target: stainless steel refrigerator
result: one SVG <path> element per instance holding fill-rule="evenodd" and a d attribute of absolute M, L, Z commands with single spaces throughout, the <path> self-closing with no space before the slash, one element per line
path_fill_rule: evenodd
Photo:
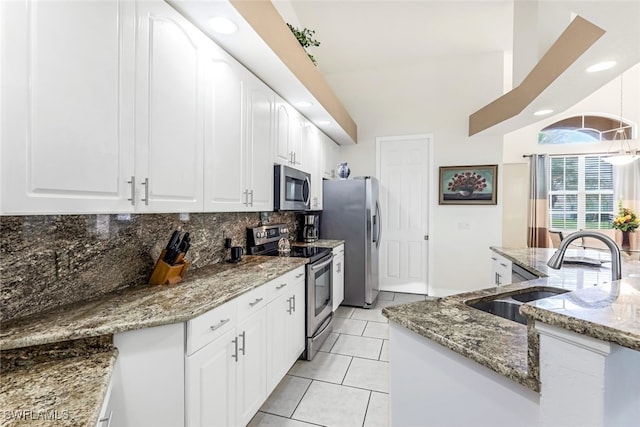
<path fill-rule="evenodd" d="M 345 293 L 343 305 L 355 306 L 368 308 L 375 304 L 378 294 L 378 255 L 381 233 L 381 216 L 378 198 L 378 180 L 373 177 L 356 177 L 352 179 L 340 180 L 324 180 L 323 185 L 323 209 L 320 221 L 320 238 L 327 239 L 340 239 L 345 241 L 345 258 L 344 262 L 345 280 Z"/>

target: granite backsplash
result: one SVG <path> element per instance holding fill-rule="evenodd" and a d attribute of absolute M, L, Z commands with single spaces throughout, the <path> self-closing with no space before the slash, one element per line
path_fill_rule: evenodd
<path fill-rule="evenodd" d="M 229 259 L 224 244 L 224 237 L 232 237 L 233 245 L 246 247 L 246 227 L 258 226 L 261 215 L 253 213 L 156 214 L 97 215 L 11 216 L 0 217 L 0 321 L 27 316 L 73 302 L 91 298 L 114 290 L 146 283 L 157 258 L 167 242 L 173 230 L 177 228 L 191 233 L 191 247 L 186 258 L 191 262 L 191 270 Z M 293 240 L 296 230 L 295 214 L 291 212 L 269 213 L 269 223 L 287 223 Z"/>

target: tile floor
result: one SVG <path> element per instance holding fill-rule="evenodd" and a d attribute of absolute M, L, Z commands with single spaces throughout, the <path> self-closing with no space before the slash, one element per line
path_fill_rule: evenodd
<path fill-rule="evenodd" d="M 375 308 L 367 309 L 342 306 L 335 311 L 333 331 L 312 361 L 298 360 L 249 424 L 249 427 L 303 427 L 307 426 L 348 427 L 388 427 L 389 382 L 388 361 L 389 339 L 388 320 L 380 313 L 384 307 L 426 298 L 422 295 L 380 292 Z"/>

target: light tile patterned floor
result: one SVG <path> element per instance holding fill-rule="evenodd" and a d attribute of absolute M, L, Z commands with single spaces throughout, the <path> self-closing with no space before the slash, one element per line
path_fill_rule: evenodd
<path fill-rule="evenodd" d="M 303 427 L 316 426 L 339 427 L 389 427 L 389 378 L 388 362 L 389 342 L 388 321 L 381 313 L 383 307 L 424 299 L 425 295 L 420 295 L 380 292 L 376 306 L 370 309 L 365 309 L 342 306 L 335 311 L 333 331 L 311 362 L 298 360 L 252 420 L 248 427 Z"/>

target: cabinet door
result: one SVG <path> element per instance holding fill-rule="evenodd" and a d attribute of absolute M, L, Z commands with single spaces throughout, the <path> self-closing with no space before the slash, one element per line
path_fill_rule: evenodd
<path fill-rule="evenodd" d="M 324 177 L 328 179 L 333 179 L 337 178 L 337 170 L 339 158 L 339 146 L 335 143 L 328 137 L 325 137 L 323 143 L 324 141 L 324 148 L 326 157 L 324 163 Z"/>
<path fill-rule="evenodd" d="M 140 185 L 138 210 L 145 211 L 197 212 L 202 210 L 203 184 L 202 176 L 203 162 L 203 95 L 200 46 L 204 43 L 204 35 L 165 2 L 143 2 L 137 2 L 138 20 L 138 40 L 136 80 L 137 99 L 136 126 L 136 177 Z"/>
<path fill-rule="evenodd" d="M 290 107 L 290 128 L 289 151 L 292 155 L 291 165 L 296 168 L 307 172 L 304 156 L 302 149 L 304 136 L 304 131 L 306 120 L 296 111 Z"/>
<path fill-rule="evenodd" d="M 238 62 L 220 48 L 211 43 L 211 54 L 208 59 L 209 101 L 211 105 L 207 109 L 207 134 L 205 148 L 205 211 L 243 211 L 247 209 L 248 197 L 248 189 L 246 183 L 245 159 L 246 155 L 244 122 L 246 71 Z"/>
<path fill-rule="evenodd" d="M 82 2 L 37 2 L 25 1 L 0 2 L 2 21 L 0 39 L 8 41 L 2 44 L 0 76 L 1 127 L 0 132 L 2 168 L 1 210 L 4 214 L 119 212 L 132 211 L 128 181 L 133 172 L 133 101 L 134 5 L 126 1 Z"/>
<path fill-rule="evenodd" d="M 263 308 L 238 325 L 236 332 L 239 340 L 237 382 L 237 425 L 246 425 L 255 414 L 266 399 L 266 309 Z"/>
<path fill-rule="evenodd" d="M 271 393 L 290 368 L 289 362 L 290 358 L 290 336 L 288 336 L 291 311 L 291 302 L 292 292 L 286 292 L 267 305 L 267 393 Z M 291 283 L 287 283 L 287 289 L 291 290 Z"/>
<path fill-rule="evenodd" d="M 247 82 L 247 104 L 248 108 L 247 115 L 247 152 L 246 161 L 247 187 L 249 191 L 249 202 L 248 211 L 273 211 L 273 180 L 269 179 L 273 174 L 272 149 L 274 130 L 275 93 L 255 76 L 249 75 Z"/>
<path fill-rule="evenodd" d="M 512 263 L 507 259 L 493 252 L 491 254 L 492 270 L 491 283 L 496 286 L 506 285 L 512 283 Z"/>
<path fill-rule="evenodd" d="M 290 108 L 286 102 L 276 95 L 275 108 L 275 125 L 274 148 L 274 162 L 281 164 L 291 164 L 293 157 L 290 149 L 291 127 L 291 113 Z"/>
<path fill-rule="evenodd" d="M 288 367 L 290 368 L 301 355 L 305 349 L 306 339 L 306 329 L 305 324 L 306 320 L 305 311 L 305 290 L 306 286 L 304 276 L 304 277 L 293 284 L 294 292 L 292 296 L 292 312 L 289 320 L 288 337 L 287 339 L 290 344 L 289 351 L 289 360 Z"/>
<path fill-rule="evenodd" d="M 237 337 L 234 329 L 186 358 L 186 425 L 190 427 L 202 427 L 217 426 L 224 427 L 236 425 L 235 415 L 236 385 L 236 373 L 238 362 L 238 347 L 235 341 Z"/>
<path fill-rule="evenodd" d="M 333 308 L 332 306 L 334 312 L 339 306 L 344 299 L 344 247 L 341 245 L 342 253 L 338 253 L 334 256 L 333 265 Z"/>
<path fill-rule="evenodd" d="M 311 210 L 322 210 L 322 185 L 324 162 L 324 153 L 322 147 L 322 142 L 320 138 L 320 133 L 316 127 L 311 123 L 307 123 L 305 127 L 304 150 L 304 154 L 303 158 L 307 160 L 311 176 L 310 206 Z"/>

